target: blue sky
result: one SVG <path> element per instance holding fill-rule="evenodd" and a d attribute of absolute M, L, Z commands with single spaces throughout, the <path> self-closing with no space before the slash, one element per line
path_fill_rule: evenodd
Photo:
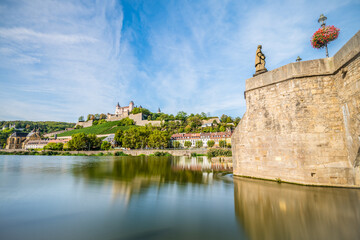
<path fill-rule="evenodd" d="M 324 58 L 325 51 L 313 49 L 310 44 L 310 37 L 319 27 L 317 20 L 322 12 L 328 17 L 327 24 L 341 28 L 339 38 L 328 46 L 331 57 L 360 29 L 360 1 L 274 1 L 210 0 L 188 1 L 183 0 L 145 1 L 94 1 L 40 0 L 8 1 L 0 0 L 0 120 L 51 120 L 75 122 L 79 116 L 94 113 L 114 112 L 116 102 L 125 105 L 132 101 L 155 112 L 159 106 L 164 112 L 174 114 L 181 110 L 190 113 L 204 112 L 219 116 L 224 113 L 233 116 L 242 116 L 246 110 L 243 94 L 246 79 L 251 77 L 254 72 L 254 58 L 257 45 L 262 44 L 267 60 L 267 69 L 271 70 L 294 61 L 299 54 L 305 60 Z"/>

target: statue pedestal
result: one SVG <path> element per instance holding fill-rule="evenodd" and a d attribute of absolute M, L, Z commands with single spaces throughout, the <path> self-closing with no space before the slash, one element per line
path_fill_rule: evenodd
<path fill-rule="evenodd" d="M 262 69 L 255 72 L 255 74 L 253 74 L 253 78 L 254 77 L 260 74 L 267 72 L 267 71 L 266 67 L 265 69 Z"/>

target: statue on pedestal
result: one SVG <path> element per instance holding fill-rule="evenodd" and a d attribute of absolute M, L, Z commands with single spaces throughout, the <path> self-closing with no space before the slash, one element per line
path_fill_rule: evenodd
<path fill-rule="evenodd" d="M 265 67 L 265 55 L 261 52 L 262 46 L 260 45 L 259 44 L 256 52 L 255 63 L 256 73 L 252 76 L 255 76 L 268 71 L 267 70 Z"/>

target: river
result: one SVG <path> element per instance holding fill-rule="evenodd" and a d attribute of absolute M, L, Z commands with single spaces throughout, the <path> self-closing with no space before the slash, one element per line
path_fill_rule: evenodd
<path fill-rule="evenodd" d="M 213 164 L 205 157 L 190 158 L 186 157 L 136 157 L 42 156 L 9 156 L 0 156 L 0 239 L 144 239 L 360 239 L 360 190 L 332 188 L 308 187 L 232 177 L 229 164 Z"/>

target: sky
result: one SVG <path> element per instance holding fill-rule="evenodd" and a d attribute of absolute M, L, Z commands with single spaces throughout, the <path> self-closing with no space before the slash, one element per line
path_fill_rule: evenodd
<path fill-rule="evenodd" d="M 126 107 L 131 100 L 155 113 L 159 107 L 164 113 L 175 114 L 180 111 L 191 113 L 205 112 L 213 116 L 229 115 L 233 117 L 242 116 L 246 110 L 244 96 L 245 80 L 251 77 L 255 70 L 254 63 L 257 46 L 261 43 L 263 52 L 266 56 L 266 68 L 271 70 L 295 61 L 298 55 L 304 60 L 325 58 L 325 50 L 313 49 L 310 44 L 311 35 L 320 27 L 317 21 L 322 12 L 328 18 L 326 23 L 340 28 L 339 38 L 329 44 L 329 53 L 332 57 L 348 40 L 360 30 L 360 0 L 298 1 L 196 0 L 123 0 L 74 1 L 64 0 L 0 0 L 0 120 L 66 121 L 75 123 L 79 117 L 92 113 L 114 113 L 117 102 Z"/>

